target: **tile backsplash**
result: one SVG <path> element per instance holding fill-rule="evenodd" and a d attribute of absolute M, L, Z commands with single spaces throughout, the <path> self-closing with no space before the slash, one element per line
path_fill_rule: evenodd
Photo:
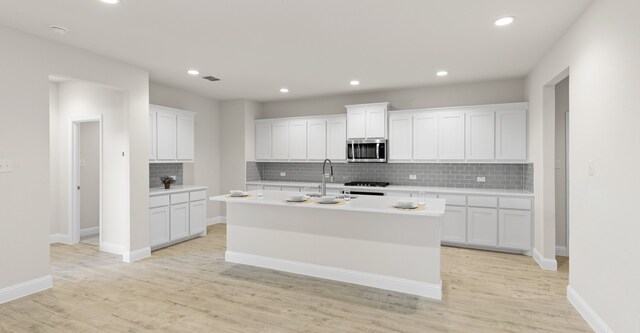
<path fill-rule="evenodd" d="M 176 176 L 176 181 L 173 185 L 183 185 L 183 163 L 149 163 L 149 188 L 162 187 L 163 185 L 160 179 L 163 176 Z"/>
<path fill-rule="evenodd" d="M 393 185 L 427 186 L 482 188 L 519 189 L 526 189 L 528 185 L 533 188 L 533 164 L 527 164 L 447 163 L 422 164 L 412 163 L 401 164 L 387 163 L 362 163 L 358 164 L 334 163 L 335 182 L 342 183 L 350 181 L 386 181 Z M 247 162 L 247 181 L 284 181 L 321 182 L 322 163 L 251 162 Z M 481 183 L 477 181 L 476 177 L 485 177 L 485 182 Z M 416 180 L 410 180 L 410 175 L 416 175 Z M 285 176 L 280 175 L 284 172 Z"/>

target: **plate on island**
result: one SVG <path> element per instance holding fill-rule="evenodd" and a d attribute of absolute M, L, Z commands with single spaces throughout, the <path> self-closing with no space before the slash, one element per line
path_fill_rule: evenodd
<path fill-rule="evenodd" d="M 230 196 L 233 197 L 245 197 L 249 195 L 248 193 L 243 191 L 237 190 L 233 190 L 231 191 L 230 192 Z"/>
<path fill-rule="evenodd" d="M 339 202 L 339 201 L 336 197 L 332 196 L 323 196 L 318 199 L 318 203 L 323 204 L 335 204 Z"/>
<path fill-rule="evenodd" d="M 394 208 L 401 209 L 414 209 L 418 208 L 418 204 L 416 202 L 410 201 L 397 201 L 393 206 Z"/>
<path fill-rule="evenodd" d="M 304 195 L 292 195 L 285 201 L 290 202 L 303 202 L 307 201 L 307 197 Z"/>

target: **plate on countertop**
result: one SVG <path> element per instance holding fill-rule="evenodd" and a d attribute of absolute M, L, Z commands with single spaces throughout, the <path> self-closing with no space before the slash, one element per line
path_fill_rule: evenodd
<path fill-rule="evenodd" d="M 393 207 L 399 209 L 406 209 L 410 210 L 418 208 L 420 206 L 415 202 L 398 202 L 394 204 Z"/>

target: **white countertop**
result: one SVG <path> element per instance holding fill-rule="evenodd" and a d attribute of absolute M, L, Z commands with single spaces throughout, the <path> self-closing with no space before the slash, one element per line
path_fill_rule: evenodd
<path fill-rule="evenodd" d="M 212 201 L 261 205 L 269 205 L 283 207 L 294 207 L 312 209 L 325 209 L 343 211 L 381 213 L 399 215 L 428 216 L 434 216 L 438 217 L 443 215 L 445 210 L 445 200 L 441 199 L 429 198 L 425 199 L 425 209 L 421 210 L 402 210 L 393 208 L 392 205 L 396 202 L 397 198 L 390 197 L 360 196 L 342 204 L 319 204 L 312 198 L 309 202 L 303 203 L 289 203 L 285 201 L 292 193 L 288 192 L 274 191 L 263 191 L 263 198 L 257 196 L 258 191 L 250 191 L 251 196 L 243 198 L 232 198 L 227 195 L 213 196 L 208 199 Z"/>
<path fill-rule="evenodd" d="M 149 188 L 149 195 L 152 196 L 171 194 L 201 190 L 207 190 L 206 186 L 183 185 L 172 185 L 170 189 L 166 189 L 163 187 Z"/>
<path fill-rule="evenodd" d="M 327 188 L 348 188 L 352 190 L 386 191 L 409 192 L 423 192 L 449 194 L 463 194 L 474 195 L 519 196 L 534 197 L 533 193 L 520 189 L 498 189 L 476 188 L 435 187 L 427 186 L 412 186 L 390 185 L 384 188 L 366 187 L 347 187 L 342 183 L 327 183 Z M 252 185 L 288 186 L 297 187 L 318 187 L 321 183 L 301 182 L 277 181 L 250 181 L 245 184 Z"/>

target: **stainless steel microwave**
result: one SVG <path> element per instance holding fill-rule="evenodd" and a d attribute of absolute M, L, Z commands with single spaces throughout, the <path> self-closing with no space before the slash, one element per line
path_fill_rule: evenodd
<path fill-rule="evenodd" d="M 387 162 L 387 139 L 367 139 L 365 140 L 347 140 L 347 161 L 350 163 L 383 163 Z"/>

